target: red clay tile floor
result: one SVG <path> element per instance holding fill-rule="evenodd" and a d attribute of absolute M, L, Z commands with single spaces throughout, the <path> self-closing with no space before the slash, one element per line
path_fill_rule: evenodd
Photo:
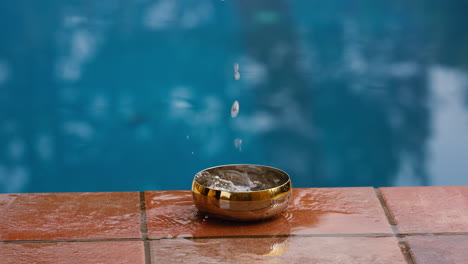
<path fill-rule="evenodd" d="M 448 187 L 396 187 L 375 189 L 371 188 L 320 188 L 294 189 L 290 206 L 283 214 L 272 220 L 254 223 L 236 223 L 207 218 L 197 212 L 192 200 L 190 191 L 167 191 L 96 193 L 4 194 L 0 194 L 0 264 L 39 263 L 130 263 L 140 264 L 161 263 L 367 263 L 468 263 L 468 186 Z"/>

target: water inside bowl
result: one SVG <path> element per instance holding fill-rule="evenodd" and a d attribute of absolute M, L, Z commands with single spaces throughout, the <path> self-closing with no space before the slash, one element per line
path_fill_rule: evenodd
<path fill-rule="evenodd" d="M 211 189 L 232 192 L 240 192 L 257 191 L 274 188 L 286 183 L 288 177 L 281 173 L 264 167 L 249 165 L 245 165 L 241 166 L 234 166 L 218 167 L 210 169 L 197 173 L 195 177 L 196 181 L 200 184 Z"/>

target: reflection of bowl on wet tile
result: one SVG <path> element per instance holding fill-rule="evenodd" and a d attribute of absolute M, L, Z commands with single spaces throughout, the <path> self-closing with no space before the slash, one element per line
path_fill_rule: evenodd
<path fill-rule="evenodd" d="M 271 257 L 284 255 L 288 251 L 290 242 L 290 236 L 283 236 L 281 237 L 251 238 L 241 238 L 219 239 L 189 239 L 193 246 L 199 247 L 195 251 L 202 256 L 221 256 L 229 252 L 229 256 L 232 261 L 239 260 L 234 263 L 252 263 L 255 261 L 241 261 L 244 260 L 253 260 L 257 257 L 262 257 L 267 256 Z M 209 247 L 209 251 L 205 249 Z"/>
<path fill-rule="evenodd" d="M 202 212 L 212 216 L 228 220 L 247 221 L 251 221 L 262 220 L 272 218 L 277 216 L 287 208 L 291 196 L 292 188 L 289 175 L 283 171 L 272 167 L 257 165 L 240 164 L 238 165 L 227 165 L 210 168 L 202 171 L 196 174 L 192 186 L 193 199 L 197 208 Z"/>

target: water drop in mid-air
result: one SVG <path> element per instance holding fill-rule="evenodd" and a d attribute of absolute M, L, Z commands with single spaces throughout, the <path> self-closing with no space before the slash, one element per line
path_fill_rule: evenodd
<path fill-rule="evenodd" d="M 238 63 L 234 63 L 234 76 L 235 80 L 239 80 L 240 78 L 239 68 L 239 64 Z"/>
<path fill-rule="evenodd" d="M 240 107 L 239 104 L 239 103 L 236 99 L 236 102 L 235 100 L 231 108 L 231 117 L 234 118 L 238 115 Z"/>
<path fill-rule="evenodd" d="M 236 138 L 234 141 L 234 146 L 240 151 L 242 151 L 242 139 Z"/>

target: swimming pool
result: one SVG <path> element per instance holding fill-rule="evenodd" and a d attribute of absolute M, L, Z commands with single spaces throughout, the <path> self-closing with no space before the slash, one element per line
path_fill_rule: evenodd
<path fill-rule="evenodd" d="M 294 187 L 356 186 L 467 185 L 468 181 L 468 47 L 466 1 L 329 1 L 319 2 L 304 0 L 192 0 L 127 1 L 106 0 L 102 1 L 44 1 L 33 3 L 4 1 L 0 3 L 0 181 L 0 192 L 33 192 L 112 191 L 189 189 L 194 174 L 201 169 L 221 164 L 244 163 L 264 164 L 280 168 L 290 173 Z"/>

